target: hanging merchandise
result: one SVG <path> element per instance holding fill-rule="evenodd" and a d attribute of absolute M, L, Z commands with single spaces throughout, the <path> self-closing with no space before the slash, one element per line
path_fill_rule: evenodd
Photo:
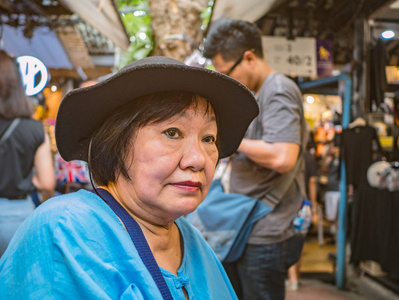
<path fill-rule="evenodd" d="M 311 212 L 311 201 L 306 199 L 302 201 L 302 206 L 295 217 L 293 221 L 293 225 L 295 229 L 299 231 L 301 234 L 306 235 L 310 226 L 312 217 Z"/>
<path fill-rule="evenodd" d="M 393 114 L 394 112 L 394 124 L 399 127 L 399 92 L 398 90 L 395 94 L 394 101 L 393 106 L 394 104 Z"/>
<path fill-rule="evenodd" d="M 88 169 L 87 164 L 83 161 L 77 160 L 73 160 L 68 162 L 63 159 L 59 153 L 56 153 L 55 158 L 55 166 L 56 180 L 59 182 L 89 183 L 90 182 Z"/>
<path fill-rule="evenodd" d="M 385 67 L 389 64 L 388 61 L 388 54 L 385 43 L 381 38 L 372 43 L 370 53 L 371 58 L 370 69 L 370 97 L 377 107 L 384 103 L 384 93 L 387 88 L 386 71 Z"/>
<path fill-rule="evenodd" d="M 375 128 L 367 125 L 363 119 L 358 118 L 348 126 L 349 128 L 344 129 L 342 133 L 341 142 L 342 149 L 341 153 L 344 160 L 347 174 L 346 183 L 348 184 L 352 184 L 355 189 L 367 181 L 367 171 L 369 166 L 373 163 L 376 152 L 380 155 L 383 153 L 382 148 L 379 142 L 378 136 Z M 376 146 L 376 151 L 374 148 L 374 143 Z"/>
<path fill-rule="evenodd" d="M 395 191 L 399 191 L 399 162 L 395 162 L 391 163 L 384 161 L 374 162 L 368 169 L 367 174 L 368 183 L 373 187 L 381 189 L 386 189 L 392 192 Z"/>
<path fill-rule="evenodd" d="M 393 145 L 393 154 L 392 159 L 397 160 L 399 160 L 399 92 L 398 90 L 395 94 L 393 105 L 394 107 L 393 111 L 394 113 L 394 127 L 393 136 L 394 140 Z"/>
<path fill-rule="evenodd" d="M 370 186 L 378 188 L 380 184 L 381 176 L 385 169 L 390 167 L 390 164 L 386 161 L 379 161 L 370 165 L 370 166 L 367 171 L 367 179 Z"/>

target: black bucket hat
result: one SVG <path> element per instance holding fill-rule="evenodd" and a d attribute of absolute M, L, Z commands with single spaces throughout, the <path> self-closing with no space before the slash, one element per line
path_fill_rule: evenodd
<path fill-rule="evenodd" d="M 176 91 L 191 92 L 205 97 L 213 106 L 219 118 L 218 137 L 220 141 L 219 158 L 228 157 L 236 151 L 250 123 L 259 113 L 258 105 L 252 93 L 243 85 L 237 81 L 223 74 L 203 68 L 188 66 L 177 60 L 166 57 L 149 57 L 131 63 L 104 81 L 92 86 L 75 89 L 66 94 L 61 102 L 56 119 L 55 136 L 59 153 L 66 161 L 77 160 L 87 161 L 90 138 L 95 131 L 100 127 L 109 116 L 121 106 L 142 96 L 159 92 Z"/>

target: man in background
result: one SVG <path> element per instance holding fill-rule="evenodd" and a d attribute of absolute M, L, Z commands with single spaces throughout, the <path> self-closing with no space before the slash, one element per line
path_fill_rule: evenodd
<path fill-rule="evenodd" d="M 256 223 L 250 236 L 243 256 L 236 263 L 224 264 L 239 297 L 243 299 L 285 299 L 285 282 L 288 268 L 299 259 L 303 245 L 303 237 L 295 233 L 292 222 L 301 205 L 302 200 L 305 193 L 303 153 L 306 145 L 306 129 L 303 113 L 301 93 L 295 82 L 272 69 L 263 56 L 261 33 L 255 25 L 245 21 L 222 19 L 213 23 L 207 36 L 204 47 L 204 56 L 211 59 L 216 70 L 239 81 L 256 94 L 261 113 L 251 124 L 236 154 L 232 158 L 232 167 L 230 181 L 230 192 L 242 194 L 261 199 L 268 193 L 274 193 L 276 188 L 283 186 L 285 191 L 279 202 L 271 213 Z"/>

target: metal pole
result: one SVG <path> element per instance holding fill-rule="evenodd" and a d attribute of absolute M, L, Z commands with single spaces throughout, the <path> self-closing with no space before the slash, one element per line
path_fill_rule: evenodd
<path fill-rule="evenodd" d="M 345 283 L 346 249 L 347 216 L 347 196 L 346 175 L 345 164 L 343 159 L 341 165 L 340 195 L 338 219 L 338 226 L 337 249 L 337 265 L 336 280 L 336 284 L 339 288 L 343 288 Z M 343 129 L 347 128 L 350 122 L 351 100 L 352 88 L 351 79 L 346 75 L 341 79 L 345 80 L 345 90 L 344 97 L 343 114 L 343 118 L 342 123 Z"/>

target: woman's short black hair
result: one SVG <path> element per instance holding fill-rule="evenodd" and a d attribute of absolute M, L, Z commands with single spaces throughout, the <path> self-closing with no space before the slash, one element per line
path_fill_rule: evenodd
<path fill-rule="evenodd" d="M 163 92 L 147 95 L 136 99 L 121 107 L 110 116 L 91 138 L 91 145 L 89 148 L 88 163 L 89 169 L 96 184 L 100 186 L 106 186 L 110 183 L 115 183 L 120 175 L 124 176 L 126 179 L 130 179 L 126 165 L 126 159 L 131 147 L 130 138 L 136 133 L 138 129 L 150 124 L 161 122 L 170 118 L 182 112 L 193 105 L 198 105 L 200 99 L 198 95 L 186 92 Z M 211 104 L 208 101 L 207 108 L 205 113 L 215 112 Z M 219 117 L 216 116 L 216 122 Z"/>

